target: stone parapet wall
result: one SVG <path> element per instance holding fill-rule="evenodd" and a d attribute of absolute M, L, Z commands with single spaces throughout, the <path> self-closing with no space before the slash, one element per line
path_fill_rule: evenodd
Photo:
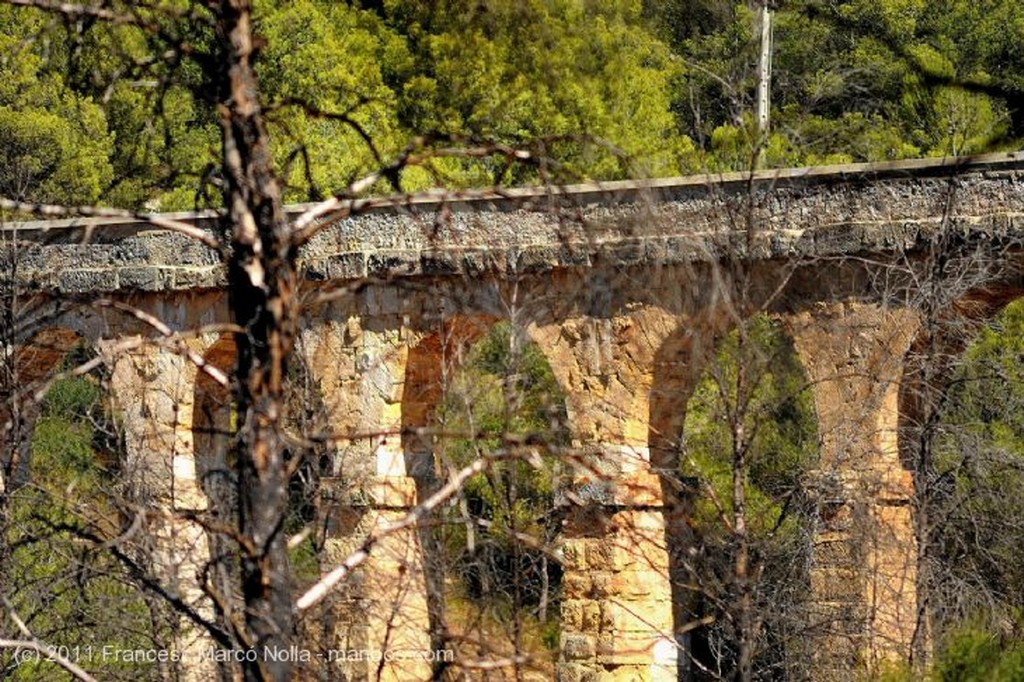
<path fill-rule="evenodd" d="M 329 221 L 302 252 L 305 277 L 311 281 L 342 281 L 370 277 L 434 277 L 485 273 L 514 274 L 599 265 L 674 264 L 713 260 L 727 253 L 759 259 L 795 258 L 910 249 L 928 242 L 938 230 L 950 230 L 966 239 L 1019 240 L 1024 234 L 1024 153 L 1009 153 L 959 160 L 925 160 L 886 164 L 870 164 L 682 178 L 543 189 L 416 195 L 406 198 L 368 200 L 358 217 Z M 6 225 L 3 250 L 17 242 L 17 280 L 24 289 L 70 294 L 209 289 L 224 287 L 224 274 L 217 253 L 182 235 L 152 229 L 144 223 L 79 219 Z M 209 213 L 172 216 L 212 230 L 214 220 Z M 748 241 L 744 231 L 753 223 L 756 236 Z M 298 215 L 305 207 L 296 205 L 289 213 Z"/>

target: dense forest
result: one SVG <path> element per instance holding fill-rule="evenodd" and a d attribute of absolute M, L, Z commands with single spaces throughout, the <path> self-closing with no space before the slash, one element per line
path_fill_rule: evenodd
<path fill-rule="evenodd" d="M 920 0 L 787 0 L 775 12 L 771 135 L 758 141 L 752 117 L 758 49 L 756 8 L 727 0 L 621 0 L 490 2 L 388 0 L 356 2 L 262 0 L 256 3 L 257 29 L 264 41 L 257 65 L 268 106 L 270 135 L 293 202 L 322 196 L 397 155 L 416 134 L 528 148 L 545 156 L 559 179 L 646 177 L 748 168 L 758 147 L 765 164 L 774 167 L 968 154 L 1011 147 L 1024 135 L 1024 7 L 1015 0 L 924 2 Z M 217 128 L 206 101 L 214 88 L 199 71 L 173 57 L 153 68 L 146 31 L 132 26 L 93 27 L 87 18 L 62 18 L 4 6 L 0 15 L 0 195 L 33 201 L 180 210 L 207 205 L 219 152 Z M 537 182 L 537 172 L 507 167 L 499 157 L 482 164 L 447 158 L 405 172 L 395 183 L 404 191 L 428 187 Z M 198 29 L 186 37 L 197 53 L 214 37 Z"/>
<path fill-rule="evenodd" d="M 1021 147 L 1024 136 L 1024 3 L 1017 0 L 786 0 L 776 3 L 770 133 L 760 135 L 753 114 L 757 83 L 759 3 L 724 0 L 255 0 L 259 74 L 272 150 L 290 203 L 320 199 L 430 142 L 444 151 L 386 173 L 368 192 L 656 177 L 810 165 L 966 155 Z M 202 23 L 165 25 L 159 12 L 134 24 L 15 6 L 0 2 L 0 197 L 20 202 L 173 211 L 222 207 L 221 139 L 210 72 L 200 67 L 217 37 Z M 444 634 L 469 656 L 528 654 L 541 676 L 552 673 L 559 647 L 560 536 L 566 511 L 565 403 L 542 352 L 500 323 L 468 350 L 435 412 L 434 466 L 440 479 L 502 446 L 508 433 L 530 433 L 537 458 L 507 461 L 473 477 L 422 538 L 430 546 L 445 607 Z M 764 315 L 722 340 L 687 405 L 682 446 L 671 474 L 693 484 L 686 572 L 673 578 L 690 587 L 692 680 L 724 679 L 735 664 L 737 628 L 729 612 L 734 539 L 727 524 L 736 394 L 740 376 L 756 377 L 738 422 L 750 432 L 748 493 L 751 544 L 762 571 L 754 604 L 761 615 L 751 680 L 807 679 L 808 530 L 816 514 L 807 486 L 820 442 L 807 380 L 784 329 Z M 889 680 L 1024 680 L 1024 576 L 1019 555 L 1024 542 L 1024 507 L 1016 493 L 1024 483 L 1024 306 L 1013 304 L 967 342 L 935 421 L 926 495 L 936 524 L 922 565 L 934 658 L 927 668 L 883 670 Z M 103 552 L 131 514 L 119 469 L 124 445 L 103 370 L 54 382 L 41 404 L 16 493 L 11 495 L 9 607 L 48 642 L 105 641 L 122 647 L 171 646 L 178 626 L 159 597 L 140 590 L 129 560 Z M 319 470 L 307 465 L 293 479 L 291 532 L 317 520 Z M 314 535 L 288 549 L 297 585 L 316 580 L 320 548 Z M 105 679 L 167 679 L 171 667 L 115 662 L 100 669 Z M 21 665 L 0 655 L 0 676 L 32 680 L 52 669 L 47 664 Z M 190 55 L 157 50 L 168 31 Z M 93 359 L 84 347 L 58 369 Z M 511 163 L 517 149 L 534 163 Z"/>

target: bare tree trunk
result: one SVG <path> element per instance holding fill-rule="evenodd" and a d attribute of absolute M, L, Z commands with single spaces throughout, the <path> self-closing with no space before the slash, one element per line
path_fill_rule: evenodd
<path fill-rule="evenodd" d="M 756 635 L 753 615 L 752 588 L 750 570 L 750 552 L 746 513 L 747 444 L 744 423 L 746 408 L 745 397 L 746 383 L 744 375 L 746 371 L 743 360 L 744 334 L 740 333 L 740 365 L 737 369 L 736 396 L 736 409 L 733 415 L 733 431 L 732 436 L 733 456 L 732 479 L 733 488 L 734 532 L 737 545 L 734 563 L 734 584 L 737 595 L 736 609 L 737 661 L 734 679 L 738 682 L 748 682 L 753 679 L 753 646 Z"/>
<path fill-rule="evenodd" d="M 8 535 L 10 519 L 9 497 L 12 487 L 11 476 L 21 433 L 19 426 L 20 415 L 17 406 L 17 371 L 15 353 L 15 306 L 17 302 L 15 285 L 17 261 L 15 240 L 11 239 L 10 244 L 4 244 L 4 262 L 0 265 L 3 269 L 0 284 L 0 303 L 3 307 L 0 313 L 0 374 L 0 432 L 0 585 L 9 585 L 11 552 L 8 542 Z"/>
<path fill-rule="evenodd" d="M 6 485 L 6 479 L 2 460 L 0 462 L 0 585 L 10 585 L 10 569 L 11 553 L 8 541 L 10 520 L 9 513 L 8 491 Z M 0 454 L 4 454 L 2 449 L 7 447 L 7 439 L 0 435 Z"/>
<path fill-rule="evenodd" d="M 296 250 L 292 244 L 264 126 L 253 65 L 255 50 L 250 3 L 246 0 L 221 0 L 216 9 L 220 37 L 226 50 L 219 109 L 223 140 L 226 216 L 232 248 L 228 265 L 229 300 L 234 320 L 246 331 L 236 336 L 238 356 L 239 464 L 239 524 L 243 541 L 242 580 L 250 647 L 258 648 L 257 661 L 246 663 L 245 679 L 288 680 L 291 668 L 286 657 L 276 660 L 266 652 L 285 652 L 290 642 L 292 628 L 290 579 L 284 532 L 288 494 L 288 476 L 280 427 L 282 418 L 287 360 L 293 346 L 297 326 L 296 275 Z"/>
<path fill-rule="evenodd" d="M 541 584 L 540 597 L 538 607 L 538 619 L 543 625 L 547 621 L 550 584 L 549 570 L 547 556 L 543 553 L 540 560 L 541 562 Z M 550 542 L 546 537 L 545 542 Z"/>

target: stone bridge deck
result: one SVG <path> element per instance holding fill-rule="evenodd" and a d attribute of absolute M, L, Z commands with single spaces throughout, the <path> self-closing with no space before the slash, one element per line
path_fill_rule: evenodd
<path fill-rule="evenodd" d="M 553 189 L 513 189 L 467 198 L 454 191 L 383 200 L 354 218 L 331 221 L 301 253 L 307 281 L 481 274 L 516 275 L 600 264 L 632 265 L 689 263 L 716 259 L 726 253 L 757 259 L 794 259 L 911 249 L 927 244 L 940 228 L 999 242 L 1024 237 L 1024 152 L 966 158 L 854 165 L 574 186 Z M 17 275 L 18 286 L 35 291 L 70 294 L 210 289 L 225 285 L 218 255 L 194 240 L 135 221 L 77 219 L 4 225 L 3 241 L 20 240 Z M 178 219 L 213 229 L 214 217 L 208 214 L 175 214 Z M 749 241 L 745 232 L 749 224 L 757 228 Z M 288 210 L 295 216 L 305 207 L 295 205 Z"/>

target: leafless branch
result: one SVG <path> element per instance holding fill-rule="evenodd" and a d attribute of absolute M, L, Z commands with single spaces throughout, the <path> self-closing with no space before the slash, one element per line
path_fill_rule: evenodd
<path fill-rule="evenodd" d="M 15 640 L 0 638 L 0 649 L 28 650 L 35 652 L 38 656 L 52 661 L 67 671 L 74 677 L 84 682 L 96 682 L 95 678 L 67 657 L 62 655 L 57 648 L 43 643 L 35 637 L 24 622 L 18 615 L 12 603 L 5 594 L 0 594 L 0 600 L 19 631 L 25 639 Z"/>
<path fill-rule="evenodd" d="M 486 470 L 496 461 L 508 457 L 498 452 L 491 456 L 478 459 L 452 475 L 446 484 L 426 500 L 412 509 L 401 519 L 373 531 L 364 541 L 360 547 L 338 566 L 330 571 L 296 600 L 294 608 L 296 612 L 304 611 L 322 601 L 334 587 L 346 579 L 349 574 L 368 559 L 373 548 L 384 538 L 418 523 L 429 513 L 461 490 L 466 481 L 473 476 Z"/>
<path fill-rule="evenodd" d="M 32 203 L 0 198 L 0 209 L 49 218 L 68 217 L 126 219 L 138 221 L 156 228 L 177 232 L 194 239 L 220 253 L 224 245 L 211 233 L 190 223 L 158 214 L 92 206 L 64 206 L 60 205 Z M 96 230 L 111 229 L 112 224 L 85 222 L 87 223 L 55 226 L 45 225 L 40 228 L 44 231 L 84 231 L 86 242 Z"/>

